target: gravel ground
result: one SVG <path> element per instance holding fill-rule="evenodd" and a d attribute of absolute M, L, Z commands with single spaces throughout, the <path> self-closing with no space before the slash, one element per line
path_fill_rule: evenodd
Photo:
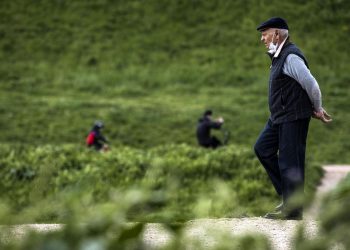
<path fill-rule="evenodd" d="M 334 166 L 325 166 L 325 176 L 317 192 L 317 198 L 315 204 L 306 213 L 303 221 L 285 220 L 271 220 L 258 217 L 242 218 L 203 219 L 190 221 L 186 223 L 184 237 L 197 240 L 201 242 L 203 246 L 211 246 L 216 243 L 213 235 L 223 232 L 236 236 L 252 233 L 257 233 L 265 235 L 269 239 L 273 249 L 291 249 L 291 244 L 298 226 L 304 224 L 306 229 L 305 233 L 307 237 L 314 237 L 317 233 L 318 228 L 316 218 L 318 210 L 320 198 L 326 193 L 336 186 L 338 182 L 350 172 L 350 166 L 332 165 Z M 151 249 L 156 249 L 167 244 L 172 237 L 170 233 L 159 224 L 155 223 L 150 223 L 146 225 L 144 233 L 144 243 Z M 45 232 L 59 230 L 64 226 L 59 224 L 32 224 L 28 225 L 22 225 L 7 227 L 8 231 L 8 239 L 17 239 L 23 237 L 28 230 L 35 230 L 39 232 Z M 3 230 L 6 226 L 1 226 L 0 229 Z"/>
<path fill-rule="evenodd" d="M 296 228 L 304 223 L 306 226 L 306 231 L 305 233 L 307 237 L 314 237 L 317 233 L 317 223 L 313 221 L 277 220 L 271 220 L 258 217 L 248 218 L 207 219 L 203 219 L 187 222 L 185 229 L 185 238 L 190 238 L 193 240 L 198 240 L 203 246 L 207 246 L 209 248 L 217 242 L 213 236 L 219 233 L 226 233 L 235 236 L 239 236 L 247 234 L 260 234 L 264 235 L 269 239 L 273 249 L 291 249 L 290 243 L 291 245 Z M 144 236 L 146 245 L 151 249 L 156 249 L 166 244 L 171 239 L 171 235 L 165 231 L 160 224 L 148 224 Z M 190 246 L 188 249 L 192 249 Z"/>

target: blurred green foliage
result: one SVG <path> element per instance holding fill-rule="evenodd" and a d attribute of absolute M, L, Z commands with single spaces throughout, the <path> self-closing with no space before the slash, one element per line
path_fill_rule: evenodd
<path fill-rule="evenodd" d="M 46 146 L 0 146 L 0 175 L 2 179 L 0 186 L 0 220 L 3 224 L 34 223 L 64 223 L 65 227 L 56 232 L 46 233 L 32 233 L 18 241 L 14 240 L 18 236 L 9 228 L 2 226 L 0 233 L 0 249 L 36 249 L 40 248 L 59 249 L 86 249 L 93 246 L 99 249 L 148 249 L 142 238 L 145 222 L 161 222 L 173 237 L 162 249 L 182 249 L 191 244 L 197 249 L 208 248 L 201 243 L 184 238 L 184 221 L 196 218 L 246 216 L 261 213 L 274 203 L 278 202 L 266 175 L 249 148 L 236 145 L 231 145 L 214 151 L 182 144 L 170 144 L 146 150 L 141 150 L 125 147 L 115 148 L 106 153 L 99 153 L 72 145 Z M 210 249 L 271 249 L 265 237 L 248 236 L 240 237 L 232 237 L 223 232 L 218 232 L 214 238 L 219 242 Z M 129 223 L 135 220 L 139 223 Z"/>
<path fill-rule="evenodd" d="M 128 190 L 135 190 L 135 197 L 142 196 L 144 201 L 130 209 L 128 215 L 132 220 L 143 221 L 182 221 L 198 217 L 244 216 L 262 213 L 268 208 L 266 202 L 274 203 L 276 198 L 274 192 L 263 169 L 249 149 L 234 145 L 214 151 L 197 148 L 184 145 L 168 145 L 147 150 L 138 150 L 126 147 L 117 148 L 104 154 L 96 153 L 84 148 L 77 148 L 72 145 L 61 146 L 21 147 L 16 148 L 5 146 L 1 146 L 0 173 L 2 180 L 0 186 L 0 198 L 11 207 L 13 214 L 17 216 L 17 223 L 26 221 L 39 222 L 61 222 L 65 219 L 66 209 L 60 206 L 71 199 L 64 196 L 70 194 L 78 199 L 82 207 L 97 206 L 97 204 L 114 203 L 116 198 Z M 26 216 L 26 209 L 30 211 L 38 209 L 37 215 Z M 46 212 L 41 209 L 46 201 L 51 204 L 52 208 L 48 205 Z"/>
<path fill-rule="evenodd" d="M 324 250 L 329 249 L 349 249 L 350 247 L 349 231 L 350 225 L 350 217 L 348 209 L 350 205 L 350 174 L 333 190 L 323 199 L 319 216 L 320 228 L 318 235 L 313 239 L 308 239 L 303 236 L 303 228 L 301 228 L 299 234 L 296 239 L 295 242 L 297 249 L 305 250 L 314 249 Z"/>
<path fill-rule="evenodd" d="M 184 232 L 185 221 L 198 218 L 236 217 L 258 215 L 270 209 L 279 202 L 275 197 L 275 193 L 265 173 L 250 149 L 242 146 L 232 145 L 213 150 L 204 149 L 183 144 L 169 144 L 145 150 L 126 147 L 114 148 L 106 153 L 97 153 L 88 149 L 73 145 L 45 146 L 0 146 L 0 175 L 2 179 L 0 186 L 0 224 L 45 223 L 62 223 L 66 225 L 57 232 L 43 233 L 33 232 L 26 237 L 17 235 L 10 228 L 2 226 L 0 233 L 0 249 L 69 249 L 90 247 L 94 246 L 100 249 L 149 249 L 142 240 L 145 223 L 154 222 L 162 223 L 172 238 L 162 249 L 182 249 L 191 245 L 196 249 L 271 249 L 266 237 L 256 236 L 232 237 L 225 232 L 217 231 L 213 238 L 217 243 L 210 248 L 199 242 L 186 238 Z M 322 173 L 318 165 L 307 169 L 307 180 L 318 181 Z M 315 183 L 307 183 L 309 187 L 315 187 Z M 16 237 L 22 238 L 17 242 Z"/>

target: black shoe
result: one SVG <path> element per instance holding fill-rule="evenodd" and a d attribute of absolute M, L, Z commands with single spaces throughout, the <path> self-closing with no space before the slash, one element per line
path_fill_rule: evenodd
<path fill-rule="evenodd" d="M 302 214 L 298 213 L 292 213 L 288 214 L 286 213 L 282 210 L 279 210 L 281 211 L 268 213 L 264 216 L 264 218 L 269 219 L 289 220 L 302 220 Z"/>

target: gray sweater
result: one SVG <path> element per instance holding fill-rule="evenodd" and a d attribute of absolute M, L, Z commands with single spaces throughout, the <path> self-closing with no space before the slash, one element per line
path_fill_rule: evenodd
<path fill-rule="evenodd" d="M 294 54 L 289 54 L 286 59 L 283 66 L 283 73 L 291 77 L 297 81 L 307 93 L 312 103 L 315 110 L 320 111 L 322 107 L 322 98 L 320 89 L 318 84 L 316 80 L 312 75 L 310 71 L 306 66 L 302 58 Z"/>

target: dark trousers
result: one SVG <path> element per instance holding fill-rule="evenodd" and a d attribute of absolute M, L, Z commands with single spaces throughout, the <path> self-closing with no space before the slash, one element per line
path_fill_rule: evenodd
<path fill-rule="evenodd" d="M 103 147 L 103 143 L 97 142 L 92 143 L 94 144 L 88 145 L 88 147 L 92 147 L 96 150 L 98 151 L 102 149 Z"/>
<path fill-rule="evenodd" d="M 216 148 L 221 146 L 222 144 L 220 140 L 214 136 L 212 136 L 209 141 L 208 143 L 199 144 L 202 146 L 207 148 L 211 148 L 216 149 Z"/>
<path fill-rule="evenodd" d="M 300 189 L 303 190 L 304 186 L 305 159 L 306 143 L 310 118 L 279 124 L 274 124 L 269 120 L 260 135 L 254 147 L 255 153 L 267 172 L 277 193 L 283 197 L 284 204 L 286 204 L 291 195 L 293 195 L 295 191 Z"/>

